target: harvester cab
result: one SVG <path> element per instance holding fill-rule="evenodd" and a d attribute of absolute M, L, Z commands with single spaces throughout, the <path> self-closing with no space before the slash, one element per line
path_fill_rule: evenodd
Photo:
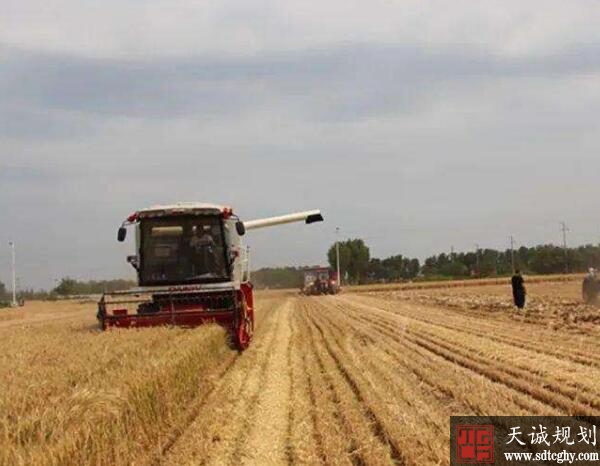
<path fill-rule="evenodd" d="M 135 234 L 136 254 L 127 257 L 127 261 L 136 269 L 139 287 L 131 290 L 104 294 L 98 305 L 98 318 L 103 329 L 110 327 L 139 327 L 163 325 L 196 326 L 206 322 L 220 323 L 231 331 L 234 342 L 242 350 L 247 347 L 252 337 L 254 322 L 254 305 L 249 266 L 249 254 L 243 243 L 243 236 L 249 230 L 302 221 L 308 224 L 324 220 L 319 210 L 315 210 L 250 221 L 241 221 L 230 207 L 208 204 L 181 203 L 173 205 L 152 207 L 135 212 L 126 219 L 118 230 L 117 241 L 125 241 L 128 227 L 132 226 Z"/>

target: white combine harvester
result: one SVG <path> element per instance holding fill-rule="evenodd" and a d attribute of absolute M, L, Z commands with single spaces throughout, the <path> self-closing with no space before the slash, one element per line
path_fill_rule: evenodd
<path fill-rule="evenodd" d="M 324 220 L 319 210 L 315 210 L 244 222 L 235 215 L 230 207 L 197 203 L 180 203 L 172 205 L 157 206 L 137 211 L 125 219 L 118 232 L 118 241 L 124 242 L 129 224 L 135 226 L 136 254 L 127 258 L 137 271 L 139 287 L 131 290 L 104 294 L 99 302 L 97 316 L 103 329 L 110 327 L 142 327 L 162 325 L 196 326 L 208 322 L 217 322 L 230 330 L 235 343 L 240 350 L 245 349 L 251 341 L 254 325 L 254 304 L 247 249 L 243 246 L 242 237 L 249 230 L 302 221 L 308 224 Z"/>

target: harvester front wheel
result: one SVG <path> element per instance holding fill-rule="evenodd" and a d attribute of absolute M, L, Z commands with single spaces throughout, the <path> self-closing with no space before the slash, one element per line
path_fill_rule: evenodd
<path fill-rule="evenodd" d="M 254 326 L 253 312 L 249 310 L 246 302 L 244 298 L 240 307 L 236 321 L 235 340 L 236 345 L 239 351 L 243 351 L 247 349 L 252 339 Z"/>

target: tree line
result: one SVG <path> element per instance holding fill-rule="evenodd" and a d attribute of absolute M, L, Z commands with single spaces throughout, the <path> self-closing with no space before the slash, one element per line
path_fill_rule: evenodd
<path fill-rule="evenodd" d="M 507 275 L 512 273 L 513 266 L 525 273 L 534 274 L 548 274 L 585 272 L 590 267 L 597 267 L 600 263 L 600 247 L 590 244 L 566 249 L 550 244 L 531 247 L 523 246 L 513 251 L 509 249 L 503 250 L 485 249 L 469 252 L 452 253 L 448 254 L 444 253 L 427 258 L 424 262 L 421 272 L 423 276 L 441 275 L 439 276 L 462 278 L 472 276 L 485 277 L 501 275 Z"/>
<path fill-rule="evenodd" d="M 566 249 L 551 244 L 539 245 L 532 247 L 523 246 L 513 251 L 509 249 L 499 250 L 488 248 L 468 252 L 442 253 L 428 257 L 421 265 L 419 260 L 398 254 L 383 259 L 371 258 L 369 248 L 362 239 L 350 239 L 339 243 L 340 266 L 345 283 L 357 284 L 379 282 L 393 282 L 417 279 L 441 279 L 502 276 L 511 274 L 514 268 L 530 274 L 552 274 L 570 272 L 585 272 L 590 267 L 598 267 L 600 263 L 600 245 L 585 245 Z M 327 252 L 328 264 L 335 269 L 337 255 L 335 242 Z"/>
<path fill-rule="evenodd" d="M 17 293 L 17 298 L 25 300 L 49 300 L 67 296 L 98 294 L 129 289 L 137 285 L 135 281 L 122 279 L 81 281 L 68 277 L 61 279 L 58 285 L 51 290 L 20 289 Z M 9 305 L 12 298 L 12 291 L 8 291 L 4 283 L 0 282 L 0 304 Z"/>
<path fill-rule="evenodd" d="M 370 257 L 370 249 L 362 239 L 349 239 L 332 245 L 327 252 L 327 258 L 330 266 L 335 270 L 337 266 L 337 255 L 339 246 L 339 260 L 343 283 L 350 284 L 359 284 L 377 282 L 392 282 L 412 279 L 418 276 L 421 268 L 419 260 L 415 258 L 405 257 L 400 254 L 381 259 Z"/>
<path fill-rule="evenodd" d="M 56 287 L 51 291 L 60 296 L 77 295 L 100 294 L 107 292 L 111 292 L 125 290 L 137 286 L 137 282 L 133 280 L 120 279 L 80 281 L 69 277 L 66 277 L 61 279 L 57 287 Z"/>
<path fill-rule="evenodd" d="M 22 290 L 17 290 L 17 300 L 44 300 L 51 299 L 52 293 L 45 290 L 41 290 L 35 291 L 32 289 L 26 289 Z M 0 282 L 0 308 L 10 306 L 12 301 L 12 290 L 8 290 L 4 283 Z"/>
<path fill-rule="evenodd" d="M 586 245 L 566 249 L 550 244 L 527 247 L 523 246 L 513 251 L 486 248 L 468 252 L 442 253 L 428 257 L 422 264 L 415 258 L 406 257 L 400 254 L 381 259 L 371 257 L 369 248 L 362 239 L 357 238 L 339 242 L 340 265 L 344 284 L 356 284 L 403 281 L 420 279 L 424 280 L 499 276 L 512 274 L 513 259 L 515 267 L 528 274 L 551 274 L 569 272 L 585 272 L 590 267 L 600 267 L 600 245 Z M 137 285 L 135 281 L 122 279 L 81 281 L 65 276 L 52 291 L 19 290 L 19 299 L 51 299 L 63 296 L 75 295 L 98 294 L 128 289 Z M 300 288 L 303 283 L 303 267 L 277 267 L 275 268 L 263 268 L 252 272 L 252 281 L 257 288 Z M 336 246 L 334 242 L 327 252 L 328 263 L 335 271 L 336 267 Z M 12 296 L 4 284 L 0 282 L 0 303 L 8 304 Z"/>

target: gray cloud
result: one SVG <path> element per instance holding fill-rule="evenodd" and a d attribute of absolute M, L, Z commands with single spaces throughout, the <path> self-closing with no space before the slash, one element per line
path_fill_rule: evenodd
<path fill-rule="evenodd" d="M 251 56 L 267 52 L 327 48 L 333 44 L 348 43 L 401 44 L 440 47 L 449 44 L 476 47 L 486 53 L 514 56 L 533 56 L 596 41 L 600 8 L 596 3 L 585 0 L 568 2 L 557 0 L 492 0 L 477 3 L 467 0 L 456 0 L 450 9 L 444 0 L 391 2 L 384 0 L 375 0 L 369 3 L 353 0 L 306 1 L 300 4 L 270 0 L 199 2 L 192 0 L 149 0 L 143 3 L 124 0 L 106 0 L 100 4 L 70 0 L 56 0 L 51 4 L 41 4 L 28 0 L 4 2 L 2 8 L 3 27 L 0 33 L 0 41 L 9 45 L 31 49 L 70 53 L 80 56 L 121 58 L 166 56 L 179 57 L 203 54 Z"/>
<path fill-rule="evenodd" d="M 473 248 L 473 243 L 502 248 L 509 232 L 525 244 L 559 239 L 557 222 L 563 218 L 571 224 L 573 242 L 598 240 L 596 173 L 600 170 L 598 114 L 600 107 L 600 55 L 594 41 L 582 46 L 573 38 L 568 49 L 547 46 L 542 53 L 508 54 L 456 42 L 451 45 L 406 42 L 362 42 L 270 50 L 241 56 L 198 53 L 169 56 L 83 53 L 5 47 L 0 63 L 0 205 L 3 222 L 0 245 L 15 237 L 18 243 L 20 274 L 25 285 L 51 286 L 54 279 L 66 274 L 86 278 L 132 274 L 123 259 L 131 246 L 114 243 L 115 227 L 131 210 L 161 201 L 198 200 L 231 203 L 245 219 L 297 209 L 322 207 L 328 222 L 308 228 L 290 226 L 249 236 L 256 265 L 323 262 L 325 249 L 334 239 L 334 227 L 340 225 L 344 236 L 364 236 L 376 255 L 399 253 L 422 256 L 450 248 Z M 7 281 L 7 255 L 0 252 L 0 280 Z"/>
<path fill-rule="evenodd" d="M 53 110 L 144 118 L 215 117 L 253 111 L 258 107 L 272 105 L 275 100 L 308 112 L 307 117 L 325 119 L 351 119 L 403 110 L 419 104 L 427 95 L 443 92 L 448 85 L 475 86 L 488 79 L 536 77 L 555 78 L 596 72 L 600 66 L 599 47 L 585 47 L 544 57 L 506 58 L 463 49 L 430 50 L 420 47 L 392 47 L 359 45 L 324 50 L 220 60 L 189 57 L 185 59 L 159 59 L 152 61 L 132 61 L 109 59 L 89 59 L 71 56 L 29 53 L 13 50 L 3 62 L 4 73 L 0 79 L 0 92 L 10 97 L 3 104 L 3 115 L 13 115 L 12 122 L 25 118 L 26 122 L 13 128 L 17 134 L 23 126 L 39 126 L 44 119 L 40 112 Z M 36 109 L 27 114 L 11 111 L 10 105 L 30 106 Z M 46 130 L 52 134 L 55 122 L 51 121 Z M 11 129 L 11 124 L 5 124 L 5 131 Z"/>

